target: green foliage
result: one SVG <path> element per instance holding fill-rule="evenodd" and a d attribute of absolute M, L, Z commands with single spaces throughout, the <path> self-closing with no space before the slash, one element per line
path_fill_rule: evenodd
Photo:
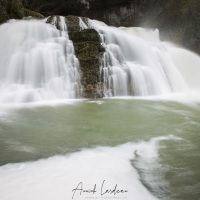
<path fill-rule="evenodd" d="M 32 11 L 28 9 L 24 8 L 23 11 L 23 13 L 24 17 L 33 16 L 31 17 L 38 18 L 44 18 L 44 16 L 37 12 Z"/>
<path fill-rule="evenodd" d="M 7 6 L 7 11 L 10 18 L 20 19 L 23 18 L 23 5 L 21 1 L 22 0 L 12 0 L 8 2 L 6 6 Z"/>
<path fill-rule="evenodd" d="M 6 21 L 10 19 L 22 19 L 24 17 L 31 16 L 37 18 L 42 18 L 44 17 L 40 14 L 36 12 L 29 10 L 23 7 L 22 0 L 0 0 L 0 24 L 5 22 Z"/>

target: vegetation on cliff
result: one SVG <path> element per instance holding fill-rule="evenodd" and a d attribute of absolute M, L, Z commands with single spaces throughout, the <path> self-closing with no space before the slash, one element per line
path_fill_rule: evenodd
<path fill-rule="evenodd" d="M 83 97 L 90 98 L 97 98 L 102 96 L 102 92 L 99 85 L 101 81 L 99 72 L 101 58 L 105 49 L 102 47 L 99 35 L 96 30 L 92 29 L 80 30 L 79 22 L 79 18 L 68 14 L 73 13 L 77 15 L 80 14 L 85 16 L 87 15 L 106 22 L 112 25 L 133 26 L 137 26 L 141 25 L 160 29 L 161 37 L 182 45 L 200 54 L 200 11 L 200 1 L 196 0 L 178 0 L 174 1 L 170 0 L 156 0 L 152 1 L 140 0 L 119 0 L 113 1 L 87 0 L 83 1 L 77 0 L 75 2 L 68 0 L 59 0 L 61 1 L 50 0 L 48 4 L 46 1 L 37 0 L 31 3 L 29 0 L 0 0 L 0 24 L 5 22 L 10 19 L 21 19 L 24 17 L 31 16 L 37 18 L 44 18 L 41 14 L 36 11 L 41 11 L 45 14 L 61 14 L 65 16 L 68 15 L 65 19 L 68 27 L 69 38 L 73 41 L 76 54 L 80 62 L 81 67 L 83 91 Z M 48 18 L 47 22 L 51 23 L 54 16 Z M 87 18 L 82 17 L 82 20 L 87 24 Z M 60 30 L 59 23 L 56 23 L 56 28 Z M 33 8 L 35 11 L 29 10 L 28 8 Z M 25 9 L 24 5 L 29 7 Z"/>
<path fill-rule="evenodd" d="M 31 1 L 33 0 L 24 0 L 28 8 L 41 12 L 45 15 L 63 15 L 65 16 L 70 14 L 75 15 L 88 17 L 103 21 L 109 25 L 120 26 L 147 26 L 152 28 L 156 28 L 160 29 L 161 34 L 164 39 L 168 39 L 173 41 L 200 54 L 200 49 L 199 45 L 200 37 L 199 33 L 200 31 L 200 0 L 155 0 L 151 1 L 147 0 L 86 0 L 39 0 Z"/>
<path fill-rule="evenodd" d="M 24 17 L 33 16 L 31 17 L 39 18 L 43 18 L 43 14 L 42 16 L 41 14 L 30 10 L 25 8 L 23 5 L 21 0 L 0 0 L 0 24 L 5 22 L 10 19 L 22 19 Z"/>

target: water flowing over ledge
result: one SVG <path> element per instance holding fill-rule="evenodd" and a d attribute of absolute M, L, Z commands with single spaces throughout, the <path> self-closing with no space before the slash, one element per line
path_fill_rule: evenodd
<path fill-rule="evenodd" d="M 183 95 L 199 93 L 200 87 L 200 58 L 198 55 L 169 43 L 160 41 L 158 30 L 148 30 L 141 28 L 110 27 L 101 22 L 84 18 L 78 17 L 71 18 L 70 27 L 74 31 L 68 31 L 67 17 L 51 16 L 51 24 L 45 24 L 46 20 L 12 21 L 1 26 L 0 29 L 1 36 L 0 41 L 0 48 L 4 50 L 0 54 L 0 103 L 18 103 L 41 102 L 79 98 L 120 97 L 133 96 L 142 97 L 165 96 L 173 94 L 181 94 Z M 92 29 L 98 32 L 97 36 L 91 31 Z M 98 43 L 98 33 L 100 38 Z M 72 24 L 76 21 L 77 24 Z"/>
<path fill-rule="evenodd" d="M 108 97 L 113 96 L 140 96 L 163 95 L 174 93 L 183 93 L 190 92 L 194 90 L 200 90 L 200 57 L 197 55 L 187 50 L 177 47 L 170 43 L 160 41 L 159 36 L 159 30 L 148 30 L 141 28 L 128 28 L 122 27 L 118 28 L 106 26 L 104 23 L 93 20 L 90 20 L 90 26 L 96 29 L 100 34 L 103 46 L 105 47 L 106 51 L 102 60 L 101 73 L 104 87 L 103 89 L 104 95 Z"/>
<path fill-rule="evenodd" d="M 79 62 L 75 55 L 73 44 L 69 39 L 67 33 L 67 27 L 64 18 L 60 17 L 63 30 L 60 31 L 42 21 L 30 20 L 32 21 L 12 21 L 1 26 L 0 31 L 1 36 L 0 41 L 0 46 L 1 50 L 0 57 L 0 103 L 18 103 L 42 101 L 50 100 L 76 98 L 81 96 L 81 90 L 79 68 Z"/>

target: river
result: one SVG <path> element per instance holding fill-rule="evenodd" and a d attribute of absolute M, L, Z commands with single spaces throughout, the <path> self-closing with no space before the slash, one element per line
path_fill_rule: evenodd
<path fill-rule="evenodd" d="M 71 100 L 64 104 L 43 106 L 31 106 L 23 108 L 14 108 L 2 111 L 0 118 L 0 149 L 1 153 L 0 160 L 1 165 L 0 170 L 0 189 L 1 199 L 68 199 L 72 199 L 72 189 L 76 188 L 79 182 L 83 182 L 86 188 L 92 187 L 96 183 L 98 188 L 103 181 L 113 189 L 116 183 L 121 188 L 128 190 L 128 193 L 119 195 L 107 194 L 103 196 L 99 194 L 75 194 L 74 199 L 83 199 L 90 197 L 102 199 L 106 197 L 111 199 L 115 198 L 128 199 L 179 199 L 183 200 L 198 199 L 200 195 L 199 185 L 200 175 L 199 168 L 200 164 L 199 155 L 200 147 L 199 143 L 200 139 L 200 110 L 198 104 L 187 104 L 173 101 L 134 99 L 106 99 L 94 101 L 88 100 Z"/>

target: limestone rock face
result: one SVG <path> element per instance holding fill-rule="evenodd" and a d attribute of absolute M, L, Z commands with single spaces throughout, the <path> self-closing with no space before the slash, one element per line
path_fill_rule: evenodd
<path fill-rule="evenodd" d="M 93 29 L 87 29 L 81 30 L 80 26 L 79 25 L 79 17 L 73 16 L 66 16 L 65 19 L 67 24 L 68 34 L 74 45 L 76 57 L 79 59 L 81 70 L 82 96 L 82 97 L 86 98 L 90 98 L 94 99 L 103 97 L 103 92 L 101 88 L 100 71 L 101 59 L 105 50 L 101 43 L 100 37 L 97 31 Z M 55 16 L 52 16 L 47 19 L 47 23 L 52 23 L 53 17 Z M 87 24 L 88 19 L 86 18 L 80 18 Z M 60 23 L 56 23 L 55 25 L 57 29 L 60 29 L 59 24 Z"/>
<path fill-rule="evenodd" d="M 82 75 L 81 77 L 83 89 L 82 95 L 86 98 L 100 98 L 102 97 L 102 93 L 101 88 L 99 84 L 100 80 L 100 60 L 102 56 L 104 51 L 105 51 L 101 44 L 100 37 L 97 31 L 93 29 L 86 29 L 81 31 L 79 25 L 79 18 L 70 16 L 69 15 L 66 19 L 67 24 L 68 28 L 69 38 L 73 41 L 76 55 L 80 62 L 81 69 Z M 85 17 L 84 21 L 88 21 Z"/>
<path fill-rule="evenodd" d="M 69 35 L 71 39 L 74 43 L 75 49 L 76 54 L 79 59 L 81 67 L 82 75 L 83 95 L 84 97 L 89 98 L 98 98 L 102 97 L 102 92 L 100 91 L 101 89 L 99 84 L 100 80 L 100 56 L 101 58 L 103 51 L 104 53 L 104 49 L 101 45 L 98 37 L 98 33 L 95 30 L 89 29 L 88 30 L 82 31 L 79 34 L 75 33 L 77 34 L 70 33 Z M 80 35 L 80 37 L 76 36 Z M 90 37 L 91 35 L 91 39 L 90 41 Z M 97 38 L 97 40 L 93 39 Z"/>

